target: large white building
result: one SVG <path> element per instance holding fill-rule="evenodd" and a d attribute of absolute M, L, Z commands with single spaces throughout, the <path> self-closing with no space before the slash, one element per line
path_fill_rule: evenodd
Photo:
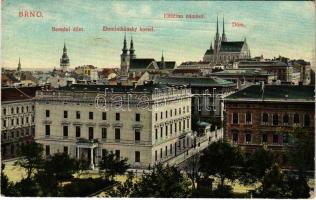
<path fill-rule="evenodd" d="M 117 158 L 127 158 L 131 167 L 138 168 L 146 168 L 150 165 L 160 162 L 164 162 L 191 148 L 191 93 L 190 89 L 183 87 L 171 87 L 150 83 L 138 86 L 102 85 L 72 85 L 51 91 L 38 91 L 36 97 L 36 114 L 35 118 L 36 128 L 36 141 L 43 144 L 47 156 L 59 152 L 67 152 L 70 156 L 80 158 L 85 158 L 89 160 L 92 168 L 98 164 L 104 150 L 111 151 L 116 154 Z"/>

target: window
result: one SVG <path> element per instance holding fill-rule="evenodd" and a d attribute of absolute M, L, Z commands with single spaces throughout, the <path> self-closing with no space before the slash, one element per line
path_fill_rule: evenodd
<path fill-rule="evenodd" d="M 275 114 L 273 116 L 273 125 L 278 125 L 278 116 L 279 115 Z"/>
<path fill-rule="evenodd" d="M 287 125 L 289 122 L 289 118 L 288 114 L 284 114 L 286 115 L 283 115 L 283 121 L 284 125 Z"/>
<path fill-rule="evenodd" d="M 267 138 L 268 140 L 267 134 L 262 134 L 262 143 L 267 143 Z"/>
<path fill-rule="evenodd" d="M 279 140 L 278 142 L 279 138 L 277 134 L 273 134 L 273 144 L 278 144 Z"/>
<path fill-rule="evenodd" d="M 76 119 L 80 119 L 80 111 L 76 111 Z"/>
<path fill-rule="evenodd" d="M 168 148 L 169 147 L 165 146 L 165 154 L 166 158 L 168 154 Z"/>
<path fill-rule="evenodd" d="M 47 145 L 46 144 L 45 151 L 46 156 L 49 156 L 50 154 L 50 147 L 51 146 Z"/>
<path fill-rule="evenodd" d="M 6 115 L 6 108 L 4 108 L 3 111 L 3 115 Z"/>
<path fill-rule="evenodd" d="M 165 118 L 169 117 L 168 116 L 168 111 L 165 111 Z"/>
<path fill-rule="evenodd" d="M 138 113 L 136 113 L 135 119 L 138 123 L 140 120 L 140 114 Z"/>
<path fill-rule="evenodd" d="M 181 113 L 181 108 L 179 108 L 179 113 L 181 116 L 182 111 Z"/>
<path fill-rule="evenodd" d="M 68 118 L 68 111 L 64 111 L 64 118 Z"/>
<path fill-rule="evenodd" d="M 22 105 L 21 110 L 23 114 L 24 111 L 24 107 Z"/>
<path fill-rule="evenodd" d="M 68 154 L 68 147 L 66 146 L 64 146 L 63 152 L 66 154 Z"/>
<path fill-rule="evenodd" d="M 299 124 L 300 123 L 299 114 L 295 113 L 294 116 L 294 124 Z"/>
<path fill-rule="evenodd" d="M 190 119 L 187 119 L 187 128 L 190 128 Z"/>
<path fill-rule="evenodd" d="M 161 147 L 160 152 L 160 158 L 162 158 L 163 152 Z"/>
<path fill-rule="evenodd" d="M 310 118 L 308 114 L 305 114 L 304 119 L 304 125 L 305 127 L 309 127 L 310 125 Z"/>
<path fill-rule="evenodd" d="M 177 114 L 177 109 L 174 109 L 175 117 Z"/>
<path fill-rule="evenodd" d="M 6 120 L 3 120 L 3 127 L 6 127 Z"/>
<path fill-rule="evenodd" d="M 135 130 L 135 141 L 139 142 L 140 140 L 140 130 L 136 129 Z"/>
<path fill-rule="evenodd" d="M 11 126 L 14 126 L 14 119 L 11 119 Z"/>
<path fill-rule="evenodd" d="M 93 120 L 93 112 L 89 112 L 89 119 L 92 120 Z"/>
<path fill-rule="evenodd" d="M 16 113 L 19 113 L 19 107 L 16 107 Z"/>
<path fill-rule="evenodd" d="M 163 112 L 161 112 L 160 119 L 163 119 Z"/>
<path fill-rule="evenodd" d="M 115 128 L 115 140 L 120 140 L 120 129 L 119 128 Z"/>
<path fill-rule="evenodd" d="M 88 127 L 89 139 L 89 140 L 93 140 L 94 136 L 94 131 L 93 127 Z"/>
<path fill-rule="evenodd" d="M 289 142 L 289 134 L 288 133 L 284 133 L 282 137 L 283 137 L 283 144 L 288 144 Z"/>
<path fill-rule="evenodd" d="M 246 136 L 245 140 L 246 138 L 246 143 L 249 144 L 251 143 L 251 133 L 250 132 L 246 132 Z"/>
<path fill-rule="evenodd" d="M 46 117 L 50 117 L 50 110 L 46 110 Z"/>
<path fill-rule="evenodd" d="M 179 123 L 179 130 L 181 133 L 181 120 Z"/>
<path fill-rule="evenodd" d="M 35 106 L 33 104 L 32 106 L 32 111 L 36 110 L 35 109 Z"/>
<path fill-rule="evenodd" d="M 170 133 L 172 136 L 173 128 L 173 127 L 171 123 L 170 125 Z"/>
<path fill-rule="evenodd" d="M 107 128 L 103 128 L 101 129 L 102 133 L 102 139 L 106 139 L 107 137 Z"/>
<path fill-rule="evenodd" d="M 27 105 L 26 107 L 26 112 L 30 111 L 29 110 L 29 107 Z"/>
<path fill-rule="evenodd" d="M 102 120 L 107 120 L 107 113 L 106 112 L 102 112 Z"/>
<path fill-rule="evenodd" d="M 238 143 L 238 131 L 233 131 L 232 133 L 233 139 L 233 143 Z"/>
<path fill-rule="evenodd" d="M 26 117 L 26 123 L 29 123 L 29 117 Z"/>
<path fill-rule="evenodd" d="M 12 106 L 11 110 L 11 114 L 14 114 L 14 108 Z"/>
<path fill-rule="evenodd" d="M 183 120 L 183 130 L 185 130 L 185 120 Z"/>
<path fill-rule="evenodd" d="M 155 161 L 157 161 L 157 149 L 155 152 Z"/>
<path fill-rule="evenodd" d="M 155 116 L 155 120 L 156 122 L 158 118 L 158 114 L 156 112 Z"/>
<path fill-rule="evenodd" d="M 81 127 L 80 126 L 76 126 L 76 136 L 77 138 L 81 137 Z"/>
<path fill-rule="evenodd" d="M 115 156 L 116 160 L 120 160 L 120 150 L 115 150 Z"/>
<path fill-rule="evenodd" d="M 140 152 L 139 151 L 135 151 L 135 162 L 140 162 Z"/>
<path fill-rule="evenodd" d="M 167 138 L 168 135 L 168 126 L 166 124 L 165 129 L 165 134 Z"/>
<path fill-rule="evenodd" d="M 116 113 L 116 121 L 120 121 L 120 113 Z"/>
<path fill-rule="evenodd" d="M 238 113 L 233 113 L 233 124 L 238 124 L 238 120 L 239 122 L 238 117 Z"/>
<path fill-rule="evenodd" d="M 45 125 L 45 135 L 48 136 L 50 135 L 50 125 Z"/>
<path fill-rule="evenodd" d="M 172 153 L 172 148 L 173 150 L 172 145 L 171 143 L 170 145 L 170 150 L 169 148 L 170 154 L 171 156 Z"/>
<path fill-rule="evenodd" d="M 21 121 L 22 126 L 24 123 L 24 118 L 22 116 Z"/>
<path fill-rule="evenodd" d="M 268 124 L 268 114 L 267 113 L 263 113 L 262 118 L 262 122 L 265 126 L 266 125 Z"/>
<path fill-rule="evenodd" d="M 64 137 L 68 137 L 68 126 L 63 126 L 63 135 Z"/>
<path fill-rule="evenodd" d="M 16 124 L 19 125 L 19 119 L 17 117 L 16 122 Z"/>
<path fill-rule="evenodd" d="M 177 133 L 177 123 L 175 123 L 175 133 Z"/>
<path fill-rule="evenodd" d="M 249 112 L 247 112 L 245 118 L 246 125 L 247 124 L 251 124 L 252 120 L 251 117 L 252 119 L 251 113 Z"/>
<path fill-rule="evenodd" d="M 160 136 L 162 139 L 163 135 L 163 127 L 160 127 Z"/>
<path fill-rule="evenodd" d="M 172 110 L 170 110 L 170 117 L 172 117 Z"/>
<path fill-rule="evenodd" d="M 158 129 L 155 129 L 155 138 L 157 141 L 158 137 Z"/>

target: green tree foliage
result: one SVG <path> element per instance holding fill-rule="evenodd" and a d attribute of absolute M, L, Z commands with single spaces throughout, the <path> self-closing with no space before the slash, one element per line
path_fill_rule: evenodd
<path fill-rule="evenodd" d="M 256 151 L 249 156 L 243 156 L 245 157 L 244 162 L 244 166 L 242 172 L 242 174 L 240 180 L 243 183 L 248 184 L 252 184 L 258 181 L 261 182 L 267 170 L 271 168 L 275 162 L 275 158 L 273 152 L 264 148 L 258 148 Z"/>
<path fill-rule="evenodd" d="M 12 186 L 13 188 L 13 183 L 9 181 L 9 180 L 7 176 L 8 175 L 5 175 L 3 171 L 5 167 L 5 164 L 2 163 L 1 168 L 1 194 L 5 196 L 12 196 L 15 192 L 14 193 Z"/>
<path fill-rule="evenodd" d="M 44 159 L 43 158 L 43 146 L 40 144 L 34 142 L 34 143 L 27 144 L 22 146 L 18 155 L 24 158 L 20 160 L 15 163 L 20 166 L 26 170 L 27 177 L 26 178 L 26 179 L 30 179 L 32 175 L 35 171 L 36 169 L 40 168 L 43 163 Z"/>
<path fill-rule="evenodd" d="M 161 164 L 159 164 L 154 167 L 152 171 L 148 173 L 144 173 L 139 181 L 134 184 L 132 192 L 130 196 L 133 197 L 150 197 L 171 198 L 182 198 L 189 197 L 191 192 L 190 187 L 190 181 L 176 168 L 167 166 L 165 167 Z"/>
<path fill-rule="evenodd" d="M 224 188 L 224 183 L 225 179 L 229 179 L 229 180 L 233 181 L 239 177 L 239 170 L 242 165 L 243 159 L 242 154 L 239 148 L 231 145 L 224 141 L 219 141 L 211 144 L 208 148 L 204 150 L 202 155 L 200 158 L 200 170 L 206 174 L 206 175 L 211 176 L 217 177 L 220 179 L 220 183 L 219 187 Z"/>
<path fill-rule="evenodd" d="M 133 186 L 134 188 L 134 184 L 133 182 L 134 176 L 132 172 L 128 172 L 127 180 L 124 183 L 120 184 L 115 188 L 111 191 L 109 193 L 110 196 L 113 197 L 129 197 L 132 192 Z"/>
<path fill-rule="evenodd" d="M 278 164 L 274 164 L 270 170 L 268 170 L 263 179 L 262 185 L 261 185 L 258 190 L 256 194 L 255 192 L 255 197 L 264 198 L 290 198 L 290 191 L 287 182 L 285 174 L 282 171 Z"/>
<path fill-rule="evenodd" d="M 110 152 L 106 151 L 102 158 L 102 159 L 99 164 L 100 173 L 101 173 L 105 176 L 103 177 L 110 178 L 112 181 L 116 175 L 120 174 L 124 174 L 129 167 L 129 165 L 127 162 L 127 158 L 121 159 L 116 158 L 115 154 L 112 152 Z"/>

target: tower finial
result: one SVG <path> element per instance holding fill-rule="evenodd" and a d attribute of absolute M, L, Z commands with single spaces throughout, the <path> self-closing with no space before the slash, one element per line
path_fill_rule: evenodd
<path fill-rule="evenodd" d="M 224 22 L 225 24 L 224 19 L 224 13 L 223 16 L 223 30 L 222 37 L 222 41 L 226 42 L 227 40 L 227 38 L 225 32 L 225 27 Z"/>
<path fill-rule="evenodd" d="M 216 31 L 218 34 L 218 28 L 219 30 L 218 25 L 218 13 L 217 15 L 217 31 Z"/>

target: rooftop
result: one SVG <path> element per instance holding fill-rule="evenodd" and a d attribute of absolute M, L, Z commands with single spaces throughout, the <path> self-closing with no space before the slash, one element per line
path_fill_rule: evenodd
<path fill-rule="evenodd" d="M 230 41 L 228 42 L 221 42 L 220 51 L 221 52 L 240 52 L 245 42 L 243 41 Z"/>
<path fill-rule="evenodd" d="M 35 98 L 36 90 L 41 90 L 41 87 L 21 87 L 17 88 L 2 88 L 1 91 L 1 102 L 14 101 L 32 99 L 34 96 Z"/>
<path fill-rule="evenodd" d="M 306 101 L 315 101 L 315 88 L 312 86 L 287 85 L 265 85 L 263 95 L 262 94 L 262 86 L 260 85 L 253 85 L 246 88 L 226 97 L 226 101 L 233 100 L 245 100 L 260 101 L 264 100 L 267 101 L 272 100 L 270 101 L 275 101 L 275 100 L 283 102 L 292 100 L 299 101 L 301 100 Z"/>
<path fill-rule="evenodd" d="M 215 86 L 219 87 L 234 86 L 234 83 L 231 82 L 217 77 L 189 77 L 175 76 L 171 76 L 169 77 L 156 77 L 154 80 L 155 83 L 159 83 L 171 85 L 187 85 L 203 87 L 215 87 Z"/>
<path fill-rule="evenodd" d="M 95 85 L 79 84 L 75 84 L 67 86 L 62 87 L 57 90 L 62 91 L 66 91 L 85 92 L 92 92 L 103 91 L 107 90 L 107 92 L 124 92 L 124 93 L 133 91 L 134 92 L 147 92 L 151 93 L 156 90 L 159 89 L 161 90 L 169 88 L 171 88 L 164 84 L 155 84 L 151 82 L 148 82 L 147 84 L 134 86 L 128 85 L 101 85 L 93 84 Z"/>
<path fill-rule="evenodd" d="M 270 75 L 267 71 L 263 70 L 253 69 L 225 69 L 227 70 L 216 72 L 214 72 L 213 75 L 218 76 L 216 75 L 221 75 L 238 76 L 242 75 L 242 76 L 246 75 L 248 76 L 265 75 Z"/>

